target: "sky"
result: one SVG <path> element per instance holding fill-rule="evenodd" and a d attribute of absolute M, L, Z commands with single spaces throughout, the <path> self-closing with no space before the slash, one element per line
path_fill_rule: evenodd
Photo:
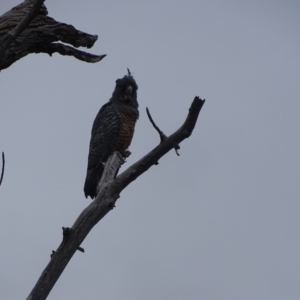
<path fill-rule="evenodd" d="M 130 149 L 132 154 L 120 173 L 159 144 L 159 137 L 147 118 L 146 111 L 148 107 L 157 125 L 168 135 L 178 129 L 185 120 L 191 103 L 196 95 L 206 100 L 192 136 L 181 143 L 180 157 L 172 151 L 124 190 L 114 209 L 94 227 L 81 246 L 86 253 L 76 252 L 49 296 L 49 300 L 88 299 L 144 299 L 187 299 L 292 300 L 300 298 L 300 242 L 299 237 L 300 215 L 300 144 L 299 140 L 300 116 L 300 2 L 295 0 L 211 1 L 174 0 L 144 1 L 47 0 L 49 16 L 85 32 L 98 35 L 98 41 L 88 52 L 108 55 L 100 63 L 92 64 L 59 55 L 31 54 L 0 73 L 1 87 L 0 122 L 0 151 L 5 151 L 6 163 L 4 178 L 0 190 L 0 299 L 26 299 L 49 260 L 51 252 L 58 247 L 62 239 L 62 227 L 71 227 L 80 213 L 92 201 L 84 197 L 83 188 L 92 123 L 100 107 L 110 99 L 117 79 L 123 77 L 129 67 L 139 87 L 138 96 L 140 115 Z M 1 0 L 0 15 L 21 2 Z"/>

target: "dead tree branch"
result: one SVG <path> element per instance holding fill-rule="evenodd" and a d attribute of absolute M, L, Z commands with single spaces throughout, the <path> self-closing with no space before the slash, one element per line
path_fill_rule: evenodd
<path fill-rule="evenodd" d="M 160 129 L 155 123 L 152 117 L 148 108 L 147 106 L 146 110 L 148 117 L 151 123 L 156 130 L 159 134 L 160 136 L 161 142 L 165 141 L 167 138 L 167 137 Z M 178 151 L 180 148 L 180 147 L 178 144 L 174 146 L 175 151 L 177 155 L 177 156 L 181 156 L 180 155 Z"/>
<path fill-rule="evenodd" d="M 92 35 L 82 32 L 67 24 L 58 22 L 48 16 L 47 7 L 43 4 L 44 0 L 26 0 L 22 3 L 15 7 L 0 17 L 0 71 L 8 67 L 21 58 L 31 53 L 46 53 L 51 56 L 54 52 L 64 55 L 73 56 L 78 59 L 87 62 L 95 63 L 103 59 L 107 55 L 95 55 L 80 51 L 74 48 L 81 47 L 91 48 L 98 38 L 97 35 Z M 65 43 L 55 43 L 59 41 Z M 72 47 L 65 44 L 70 44 Z"/>
<path fill-rule="evenodd" d="M 148 108 L 147 106 L 146 109 L 147 115 L 151 123 L 158 133 L 159 133 L 161 141 L 162 143 L 165 139 L 166 140 L 167 137 L 160 129 L 155 123 L 152 117 Z"/>
<path fill-rule="evenodd" d="M 0 186 L 2 183 L 2 182 L 4 174 L 5 163 L 5 159 L 4 152 L 2 152 L 2 169 L 0 181 Z"/>
<path fill-rule="evenodd" d="M 165 141 L 160 144 L 141 159 L 130 167 L 116 178 L 112 183 L 110 187 L 111 193 L 116 196 L 128 185 L 138 177 L 146 171 L 153 165 L 163 156 L 172 149 L 176 145 L 180 144 L 183 140 L 189 137 L 192 133 L 198 118 L 201 109 L 205 102 L 205 100 L 201 100 L 199 97 L 195 97 L 192 103 L 187 117 L 184 123 L 178 130 L 168 137 Z"/>
<path fill-rule="evenodd" d="M 28 13 L 27 14 L 19 24 L 12 30 L 7 33 L 2 40 L 2 43 L 0 49 L 0 56 L 1 58 L 7 48 L 8 48 L 13 40 L 16 40 L 17 36 L 25 29 L 37 14 L 41 7 L 41 6 L 45 0 L 34 0 L 36 1 L 31 1 L 33 2 L 31 8 L 29 7 Z"/>
<path fill-rule="evenodd" d="M 188 116 L 183 124 L 177 131 L 167 138 L 141 159 L 115 178 L 116 173 L 124 161 L 116 151 L 106 163 L 105 170 L 101 180 L 102 184 L 99 193 L 94 201 L 87 207 L 83 211 L 69 230 L 67 235 L 63 234 L 63 241 L 56 251 L 53 253 L 50 261 L 42 273 L 39 279 L 27 299 L 28 300 L 42 300 L 46 298 L 72 257 L 93 227 L 111 210 L 115 207 L 115 204 L 123 189 L 157 162 L 160 158 L 185 139 L 189 137 L 192 133 L 198 118 L 201 109 L 205 101 L 200 99 L 196 96 L 189 110 Z"/>

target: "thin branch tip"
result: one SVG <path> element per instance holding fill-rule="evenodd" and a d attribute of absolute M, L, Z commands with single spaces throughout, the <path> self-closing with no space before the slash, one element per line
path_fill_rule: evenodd
<path fill-rule="evenodd" d="M 148 108 L 147 106 L 146 109 L 147 115 L 151 123 L 158 133 L 159 133 L 161 141 L 160 143 L 164 142 L 167 138 L 167 137 L 160 129 L 155 123 L 152 117 Z M 175 145 L 174 148 L 177 155 L 178 156 L 179 156 L 178 149 L 179 151 L 180 147 L 179 145 Z"/>
<path fill-rule="evenodd" d="M 80 247 L 78 247 L 77 250 L 83 253 L 85 252 L 84 248 Z"/>
<path fill-rule="evenodd" d="M 2 170 L 0 180 L 0 184 L 1 186 L 4 175 L 5 161 L 5 156 L 3 151 L 2 153 Z"/>
<path fill-rule="evenodd" d="M 180 148 L 179 144 L 178 144 L 174 146 L 174 149 L 178 157 L 179 155 L 180 157 L 180 153 L 178 151 Z"/>

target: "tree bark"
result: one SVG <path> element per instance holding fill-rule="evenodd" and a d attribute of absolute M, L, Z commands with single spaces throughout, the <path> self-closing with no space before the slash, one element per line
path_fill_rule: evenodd
<path fill-rule="evenodd" d="M 188 116 L 182 126 L 174 133 L 170 137 L 165 137 L 163 141 L 156 147 L 141 159 L 115 178 L 117 172 L 123 161 L 116 152 L 110 157 L 106 164 L 104 173 L 100 181 L 99 192 L 97 196 L 93 202 L 83 210 L 71 228 L 63 228 L 63 240 L 61 244 L 51 257 L 50 261 L 42 273 L 36 284 L 26 300 L 41 300 L 46 299 L 51 290 L 74 254 L 85 238 L 94 226 L 113 208 L 123 189 L 152 166 L 157 164 L 158 160 L 173 148 L 185 139 L 189 137 L 192 133 L 198 118 L 201 109 L 205 101 L 196 96 L 189 110 Z"/>
<path fill-rule="evenodd" d="M 26 0 L 0 17 L 0 71 L 9 67 L 15 62 L 25 56 L 31 53 L 46 53 L 51 55 L 56 52 L 62 55 L 66 55 L 73 56 L 78 59 L 87 62 L 95 63 L 103 59 L 107 55 L 95 55 L 78 50 L 66 44 L 69 44 L 75 47 L 84 47 L 91 48 L 99 37 L 96 35 L 92 35 L 79 31 L 71 25 L 58 22 L 48 16 L 47 7 L 43 4 L 44 0 Z M 64 44 L 55 42 L 62 41 Z"/>

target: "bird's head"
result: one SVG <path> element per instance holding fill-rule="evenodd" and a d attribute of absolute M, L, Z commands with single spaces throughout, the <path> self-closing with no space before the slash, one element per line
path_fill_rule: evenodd
<path fill-rule="evenodd" d="M 138 108 L 137 95 L 138 86 L 135 81 L 131 74 L 131 73 L 128 68 L 128 75 L 126 75 L 122 78 L 116 80 L 116 86 L 112 96 L 112 99 L 119 102 L 132 106 L 135 108 Z"/>

